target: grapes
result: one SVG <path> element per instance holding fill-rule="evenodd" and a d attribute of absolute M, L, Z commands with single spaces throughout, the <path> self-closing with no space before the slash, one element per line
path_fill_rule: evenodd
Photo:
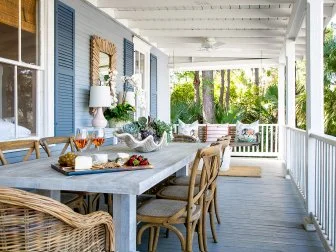
<path fill-rule="evenodd" d="M 66 167 L 71 167 L 75 166 L 75 159 L 77 156 L 76 154 L 72 152 L 69 152 L 65 154 L 60 156 L 58 161 L 61 166 Z"/>

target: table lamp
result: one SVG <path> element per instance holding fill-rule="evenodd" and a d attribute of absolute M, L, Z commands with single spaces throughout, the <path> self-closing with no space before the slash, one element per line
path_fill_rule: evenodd
<path fill-rule="evenodd" d="M 107 121 L 104 116 L 102 108 L 105 107 L 109 107 L 111 106 L 112 98 L 110 94 L 110 87 L 108 86 L 91 86 L 90 93 L 90 98 L 89 107 L 94 108 L 96 108 L 96 111 L 94 117 L 92 121 L 92 126 L 98 128 L 105 128 L 107 125 Z"/>

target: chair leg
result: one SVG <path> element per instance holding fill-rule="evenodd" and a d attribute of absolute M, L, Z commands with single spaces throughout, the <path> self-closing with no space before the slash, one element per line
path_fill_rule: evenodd
<path fill-rule="evenodd" d="M 203 230 L 202 217 L 200 217 L 198 221 L 197 227 L 198 239 L 199 249 L 201 252 L 205 252 L 203 240 Z"/>
<path fill-rule="evenodd" d="M 159 238 L 160 231 L 160 227 L 159 226 L 155 228 L 154 240 L 153 245 L 153 251 L 157 251 L 157 247 Z"/>
<path fill-rule="evenodd" d="M 204 251 L 208 251 L 207 245 L 207 241 L 206 224 L 207 222 L 206 221 L 207 211 L 208 213 L 207 208 L 207 203 L 206 201 L 203 205 L 202 210 L 202 217 L 201 215 L 202 221 L 202 235 Z"/>
<path fill-rule="evenodd" d="M 149 237 L 148 246 L 148 250 L 149 252 L 153 252 L 154 238 L 154 227 L 150 227 L 149 230 Z"/>
<path fill-rule="evenodd" d="M 166 230 L 165 237 L 168 238 L 169 238 L 169 229 L 167 228 Z"/>
<path fill-rule="evenodd" d="M 113 205 L 112 194 L 107 194 L 107 201 L 108 211 L 111 215 L 112 217 L 113 215 Z"/>
<path fill-rule="evenodd" d="M 166 225 L 163 227 L 167 228 L 175 233 L 178 237 L 180 241 L 181 245 L 181 249 L 182 251 L 186 251 L 186 242 L 183 235 L 175 226 L 170 225 Z"/>
<path fill-rule="evenodd" d="M 219 212 L 218 202 L 217 193 L 218 195 L 217 191 L 217 187 L 216 187 L 214 195 L 214 196 L 215 212 L 218 225 L 219 224 L 221 224 L 221 222 Z"/>
<path fill-rule="evenodd" d="M 215 225 L 215 206 L 214 199 L 213 199 L 210 204 L 210 209 L 209 213 L 211 228 L 211 230 L 214 242 L 217 243 L 217 237 Z"/>
<path fill-rule="evenodd" d="M 192 252 L 192 244 L 193 240 L 192 231 L 192 223 L 187 223 L 186 226 L 186 251 L 188 252 Z"/>

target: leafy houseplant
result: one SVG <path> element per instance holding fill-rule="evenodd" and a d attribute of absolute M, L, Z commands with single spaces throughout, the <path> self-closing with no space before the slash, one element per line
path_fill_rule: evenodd
<path fill-rule="evenodd" d="M 135 112 L 135 108 L 131 105 L 128 103 L 120 103 L 122 104 L 117 104 L 115 107 L 106 109 L 104 113 L 105 118 L 109 121 L 110 125 L 110 127 L 118 127 L 118 123 L 124 123 L 132 120 L 133 112 Z"/>

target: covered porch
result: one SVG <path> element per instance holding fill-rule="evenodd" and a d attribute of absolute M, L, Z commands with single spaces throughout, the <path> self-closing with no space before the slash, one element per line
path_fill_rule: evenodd
<path fill-rule="evenodd" d="M 86 0 L 74 1 L 66 0 L 48 1 L 41 1 L 41 45 L 42 57 L 36 66 L 23 61 L 10 59 L 0 54 L 0 64 L 13 66 L 15 72 L 24 67 L 38 73 L 32 93 L 34 98 L 33 127 L 28 138 L 38 139 L 48 136 L 73 135 L 76 128 L 91 127 L 92 116 L 89 112 L 89 91 L 92 84 L 90 62 L 90 36 L 97 34 L 112 41 L 117 49 L 115 54 L 121 60 L 115 60 L 115 68 L 126 76 L 141 73 L 146 100 L 146 108 L 139 111 L 136 117 L 146 115 L 166 121 L 170 121 L 169 92 L 169 71 L 202 71 L 223 69 L 265 67 L 270 66 L 278 69 L 278 122 L 274 124 L 260 124 L 261 142 L 258 147 L 235 147 L 232 154 L 232 166 L 261 166 L 262 178 L 218 177 L 218 194 L 221 224 L 216 225 L 219 243 L 212 243 L 208 225 L 208 251 L 252 251 L 315 252 L 336 249 L 336 138 L 324 134 L 323 59 L 323 42 L 324 30 L 336 12 L 335 0 L 208 0 L 204 1 L 184 0 L 159 1 L 143 0 Z M 126 184 L 118 188 L 104 188 L 96 181 L 98 187 L 103 188 L 101 193 L 115 193 L 115 209 L 116 245 L 117 251 L 147 251 L 148 236 L 144 237 L 141 245 L 136 246 L 136 196 L 142 193 L 144 188 L 154 181 L 158 182 L 172 174 L 162 172 L 159 177 L 151 173 L 147 184 L 129 189 Z M 306 86 L 307 106 L 306 130 L 296 128 L 295 89 L 295 68 L 297 59 L 305 59 L 307 78 Z M 180 241 L 172 233 L 167 240 L 162 229 L 158 245 L 158 251 L 179 251 Z M 57 24 L 55 5 L 64 8 L 73 26 L 64 28 L 59 34 L 55 32 Z M 71 59 L 65 58 L 65 63 L 71 65 L 66 72 L 69 78 L 57 79 L 65 73 L 60 71 L 58 55 L 71 55 Z M 19 139 L 20 109 L 13 109 L 15 130 L 13 139 Z M 18 108 L 18 80 L 15 74 L 14 82 L 13 103 Z M 66 183 L 59 189 L 56 182 L 51 187 L 49 197 L 54 190 L 77 189 Z M 106 129 L 106 146 L 112 145 L 113 129 Z M 303 226 L 309 224 L 315 226 L 317 232 L 307 232 Z M 96 192 L 84 183 L 79 182 L 83 191 Z M 17 152 L 7 152 L 8 159 L 17 160 Z M 1 177 L 3 184 L 9 185 L 8 179 L 12 174 Z M 185 166 L 173 163 L 175 171 L 183 170 Z M 71 51 L 67 53 L 58 51 L 60 44 Z M 72 32 L 62 43 L 55 45 L 64 39 L 64 30 Z M 124 87 L 118 78 L 117 89 L 122 91 Z M 198 250 L 197 236 L 194 238 L 194 251 Z M 119 175 L 121 180 L 134 185 L 123 176 Z M 56 83 L 63 84 L 62 89 L 57 89 Z M 169 164 L 169 156 L 161 157 Z M 111 181 L 117 185 L 118 176 Z"/>
<path fill-rule="evenodd" d="M 208 240 L 208 251 L 251 252 L 281 251 L 286 252 L 321 252 L 325 250 L 317 232 L 306 232 L 303 226 L 303 219 L 307 214 L 302 198 L 292 181 L 283 178 L 283 166 L 282 161 L 270 159 L 233 158 L 232 166 L 253 165 L 262 167 L 262 178 L 241 178 L 219 177 L 218 182 L 221 224 L 216 226 L 218 238 L 218 243 L 213 243 L 209 223 L 207 228 Z M 179 239 L 172 233 L 165 239 L 165 229 L 161 230 L 158 247 L 158 251 L 168 252 L 177 250 L 179 246 Z M 136 247 L 140 251 L 147 251 L 148 236 L 143 238 L 141 246 Z M 198 243 L 196 237 L 194 239 L 194 251 L 198 251 Z M 180 226 L 180 230 L 184 230 L 184 226 Z"/>
<path fill-rule="evenodd" d="M 278 125 L 261 125 L 262 139 L 260 149 L 246 148 L 238 148 L 234 150 L 235 162 L 244 162 L 240 157 L 260 157 L 256 159 L 247 159 L 250 165 L 262 162 L 263 176 L 260 180 L 237 178 L 219 178 L 220 184 L 223 223 L 218 228 L 222 238 L 219 244 L 210 244 L 212 251 L 255 251 L 322 251 L 326 249 L 335 250 L 335 208 L 335 173 L 336 138 L 324 134 L 323 57 L 323 42 L 324 30 L 334 15 L 336 10 L 334 1 L 303 0 L 289 1 L 213 1 L 197 2 L 189 0 L 181 1 L 157 2 L 145 1 L 140 4 L 134 1 L 116 1 L 98 0 L 93 2 L 96 6 L 156 45 L 169 55 L 169 67 L 174 70 L 188 70 L 197 71 L 246 67 L 271 66 L 278 68 Z M 307 130 L 296 129 L 295 92 L 297 59 L 306 59 Z M 311 222 L 317 229 L 317 233 L 308 233 L 303 230 L 304 216 L 311 216 Z M 160 239 L 162 251 L 171 249 L 175 245 L 173 237 L 169 239 Z M 276 158 L 263 162 L 261 158 L 266 157 Z"/>

